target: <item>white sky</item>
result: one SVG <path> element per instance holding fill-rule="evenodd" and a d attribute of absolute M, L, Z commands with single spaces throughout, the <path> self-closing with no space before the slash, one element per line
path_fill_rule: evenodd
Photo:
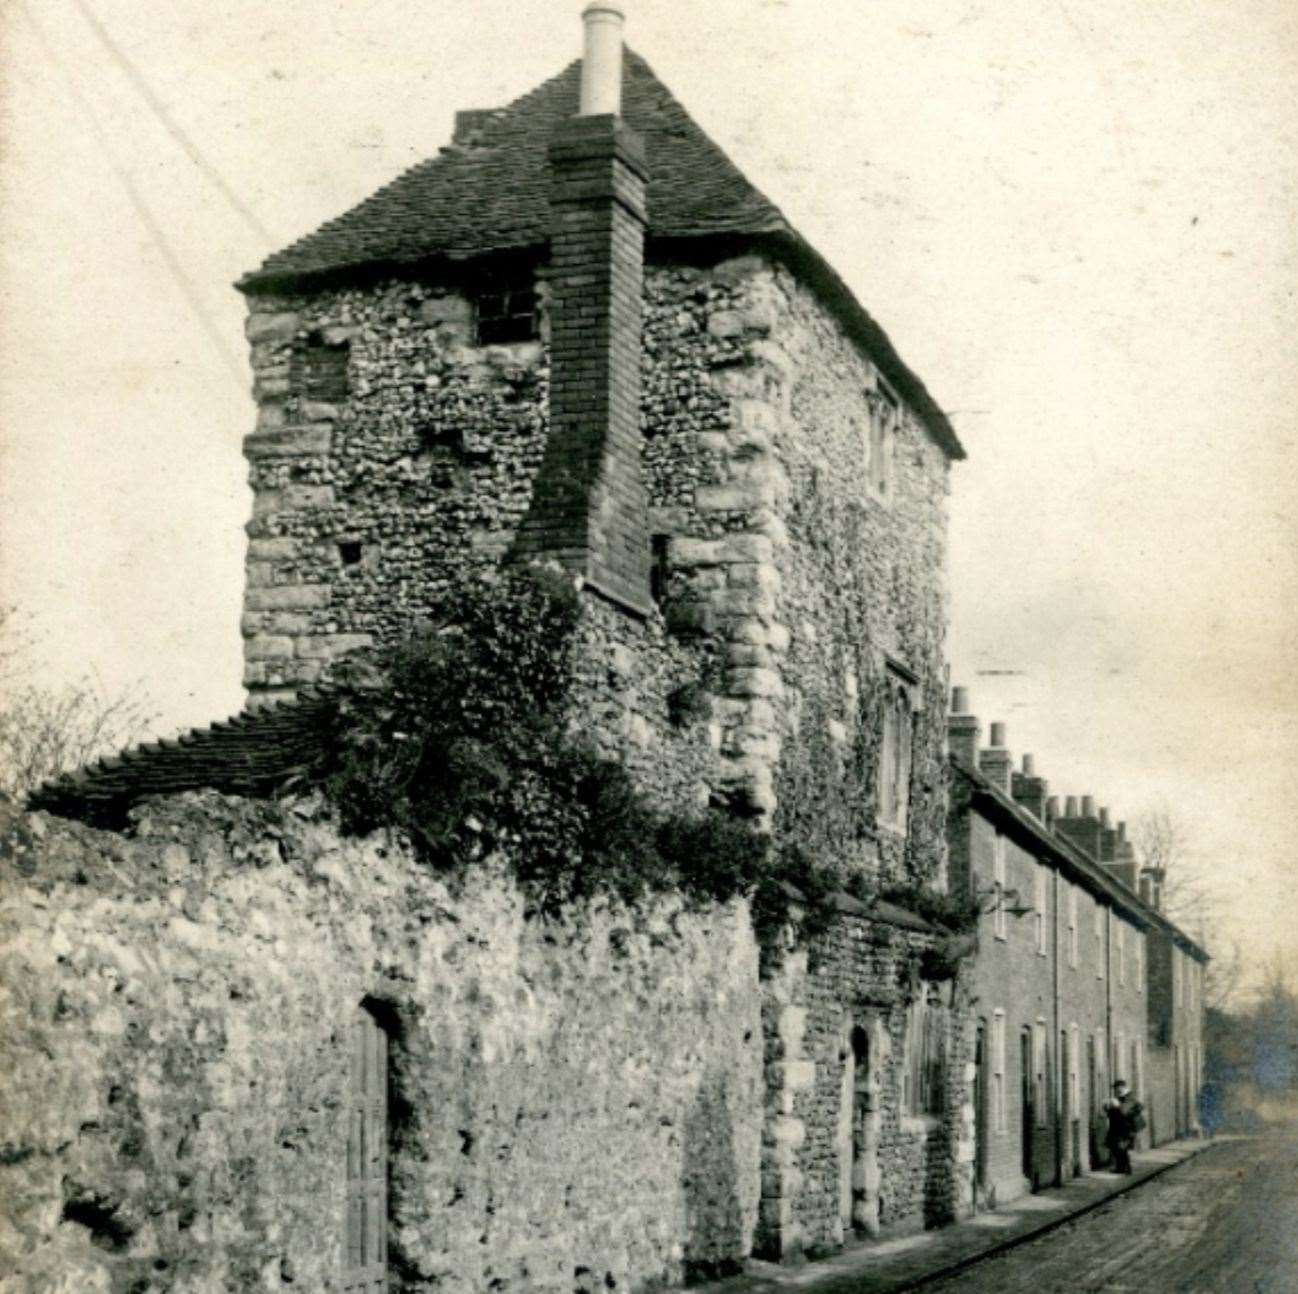
<path fill-rule="evenodd" d="M 1061 794 L 1091 793 L 1129 820 L 1162 801 L 1182 819 L 1252 963 L 1298 940 L 1292 825 L 1298 818 L 1298 689 L 1291 672 L 1298 632 L 1298 415 L 1298 9 L 1288 0 L 1073 0 L 630 0 L 628 37 L 696 118 L 840 270 L 956 423 L 971 456 L 955 470 L 952 503 L 952 681 L 968 683 L 984 721 L 1000 718 Z M 94 667 L 111 687 L 143 676 L 169 727 L 204 723 L 240 707 L 238 607 L 249 496 L 239 446 L 253 419 L 235 277 L 447 142 L 455 108 L 501 104 L 551 75 L 580 52 L 579 0 L 226 0 L 222 1 L 0 0 L 5 79 L 0 120 L 0 589 L 35 618 L 52 682 Z M 265 241 L 171 135 L 88 25 L 80 6 L 91 9 L 204 160 L 271 235 Z M 130 198 L 125 174 L 189 281 L 183 290 Z M 201 309 L 241 372 L 237 380 L 198 317 Z"/>

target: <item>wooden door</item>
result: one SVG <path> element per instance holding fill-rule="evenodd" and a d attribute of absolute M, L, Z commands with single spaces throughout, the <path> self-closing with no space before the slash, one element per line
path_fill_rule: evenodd
<path fill-rule="evenodd" d="M 388 1133 L 387 1122 L 388 1037 L 367 1009 L 359 1008 L 352 1027 L 351 1063 L 347 1110 L 348 1123 L 346 1192 L 347 1196 L 346 1237 L 342 1294 L 386 1294 L 387 1165 Z"/>
<path fill-rule="evenodd" d="M 1035 1086 L 1034 1056 L 1031 1030 L 1025 1027 L 1021 1033 L 1020 1060 L 1021 1092 L 1021 1150 L 1023 1175 L 1036 1186 L 1036 1176 L 1034 1170 L 1034 1140 L 1036 1119 L 1034 1094 Z"/>
<path fill-rule="evenodd" d="M 975 1081 L 974 1100 L 975 1122 L 975 1200 L 980 1203 L 986 1188 L 988 1151 L 989 1113 L 988 1107 L 989 1085 L 987 1080 L 988 1060 L 988 1041 L 985 1021 L 980 1020 L 977 1027 L 975 1050 Z"/>

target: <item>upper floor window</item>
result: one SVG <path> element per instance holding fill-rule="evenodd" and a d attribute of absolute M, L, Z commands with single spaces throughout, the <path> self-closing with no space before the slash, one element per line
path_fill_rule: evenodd
<path fill-rule="evenodd" d="M 1068 927 L 1068 958 L 1070 967 L 1077 967 L 1079 959 L 1078 902 L 1078 888 L 1069 882 L 1067 911 Z"/>
<path fill-rule="evenodd" d="M 496 271 L 485 276 L 480 280 L 475 294 L 476 337 L 480 345 L 512 343 L 531 340 L 538 336 L 537 298 L 532 267 L 526 266 L 510 272 Z"/>
<path fill-rule="evenodd" d="M 1006 838 L 998 832 L 993 836 L 993 878 L 995 905 L 993 912 L 993 931 L 995 938 L 1003 940 L 1007 939 L 1007 915 L 1005 903 L 1005 895 L 1007 887 L 1006 870 Z"/>
<path fill-rule="evenodd" d="M 881 823 L 902 831 L 906 829 L 908 815 L 914 720 L 913 684 L 899 669 L 889 664 L 886 673 L 886 688 L 882 721 L 882 736 L 878 784 L 878 816 Z"/>
<path fill-rule="evenodd" d="M 893 464 L 896 430 L 901 415 L 898 399 L 880 382 L 878 390 L 867 394 L 870 421 L 868 470 L 870 488 L 881 497 L 888 497 L 893 491 Z"/>
<path fill-rule="evenodd" d="M 290 362 L 290 377 L 292 389 L 302 400 L 319 403 L 336 403 L 346 399 L 349 393 L 349 372 L 350 346 L 346 340 L 330 342 L 321 331 L 315 330 L 298 339 L 293 346 Z"/>
<path fill-rule="evenodd" d="M 1046 919 L 1047 901 L 1047 877 L 1045 868 L 1036 863 L 1034 867 L 1034 922 L 1036 949 L 1039 955 L 1047 955 L 1047 923 Z"/>
<path fill-rule="evenodd" d="M 1144 955 L 1145 947 L 1145 938 L 1142 933 L 1137 932 L 1134 943 L 1134 949 L 1135 965 L 1134 969 L 1135 987 L 1139 990 L 1143 990 L 1145 986 L 1145 959 Z"/>
<path fill-rule="evenodd" d="M 1117 933 L 1116 942 L 1116 954 L 1119 984 L 1126 985 L 1126 968 L 1125 925 L 1119 920 L 1116 929 Z"/>
<path fill-rule="evenodd" d="M 1173 945 L 1171 952 L 1172 988 L 1173 1006 L 1181 1006 L 1181 970 L 1178 950 Z"/>
<path fill-rule="evenodd" d="M 1104 909 L 1097 903 L 1093 911 L 1093 928 L 1096 977 L 1100 979 L 1105 978 L 1106 964 L 1104 941 Z"/>

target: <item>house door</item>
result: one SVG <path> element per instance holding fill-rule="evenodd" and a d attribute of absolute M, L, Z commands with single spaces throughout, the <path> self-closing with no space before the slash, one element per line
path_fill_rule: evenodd
<path fill-rule="evenodd" d="M 346 1197 L 347 1203 L 346 1238 L 341 1289 L 344 1294 L 386 1294 L 387 1157 L 388 1145 L 387 1110 L 388 1036 L 369 1011 L 359 1007 L 352 1028 L 350 1077 L 347 1110 L 348 1125 Z"/>
<path fill-rule="evenodd" d="M 1093 1169 L 1100 1164 L 1098 1125 L 1100 1106 L 1097 1088 L 1096 1042 L 1093 1036 L 1087 1039 L 1086 1090 L 1084 1107 L 1087 1115 L 1088 1138 L 1088 1165 Z"/>
<path fill-rule="evenodd" d="M 989 1086 L 987 1073 L 988 1057 L 988 1044 L 985 1021 L 980 1020 L 977 1028 L 975 1046 L 975 1077 L 974 1100 L 975 1122 L 975 1206 L 983 1201 L 986 1189 L 989 1121 L 988 1112 Z"/>
<path fill-rule="evenodd" d="M 1035 1186 L 1033 1142 L 1036 1119 L 1035 1110 L 1032 1034 L 1026 1026 L 1021 1032 L 1020 1043 L 1021 1115 L 1021 1165 L 1024 1176 Z"/>

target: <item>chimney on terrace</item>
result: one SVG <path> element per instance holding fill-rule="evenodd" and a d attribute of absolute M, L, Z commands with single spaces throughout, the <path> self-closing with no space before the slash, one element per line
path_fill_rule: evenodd
<path fill-rule="evenodd" d="M 1011 777 L 1011 792 L 1015 800 L 1040 821 L 1046 822 L 1048 810 L 1048 784 L 1045 778 L 1036 775 L 1034 759 L 1031 754 L 1024 754 L 1021 761 L 1022 771 L 1013 773 Z"/>
<path fill-rule="evenodd" d="M 958 686 L 952 689 L 951 711 L 947 720 L 948 751 L 961 764 L 972 769 L 977 768 L 978 760 L 977 755 L 981 730 L 977 717 L 970 712 L 969 692 L 966 687 Z"/>
<path fill-rule="evenodd" d="M 578 114 L 561 122 L 550 143 L 550 427 L 544 457 L 515 545 L 514 557 L 555 559 L 614 604 L 642 616 L 651 613 L 648 498 L 641 474 L 640 381 L 643 260 L 648 175 L 642 138 L 620 118 L 623 10 L 611 0 L 591 0 L 583 14 L 585 32 Z"/>
<path fill-rule="evenodd" d="M 1011 793 L 1012 756 L 1006 747 L 1006 725 L 1002 722 L 993 722 L 990 727 L 990 745 L 979 752 L 978 765 L 984 776 L 1006 795 Z"/>
<path fill-rule="evenodd" d="M 1080 798 L 1070 795 L 1066 800 L 1064 814 L 1053 823 L 1055 831 L 1065 837 L 1094 860 L 1100 861 L 1102 854 L 1102 826 L 1096 813 L 1094 797 L 1088 795 Z"/>

